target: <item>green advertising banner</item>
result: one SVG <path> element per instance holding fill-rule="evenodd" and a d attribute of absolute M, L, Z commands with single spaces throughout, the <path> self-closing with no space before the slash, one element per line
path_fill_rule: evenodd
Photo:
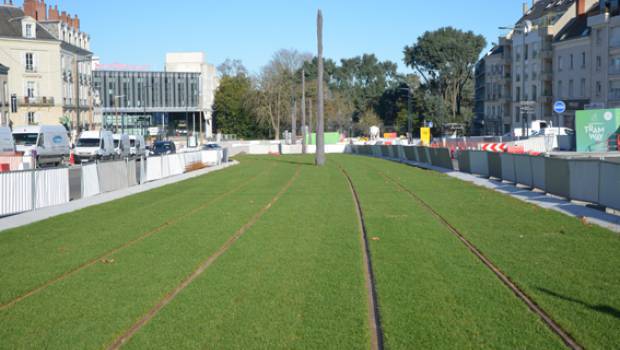
<path fill-rule="evenodd" d="M 326 145 L 334 144 L 338 144 L 339 143 L 341 138 L 340 133 L 336 132 L 325 132 L 324 135 L 324 140 Z M 316 133 L 313 133 L 308 135 L 308 144 L 313 145 L 317 144 L 316 143 Z"/>
<path fill-rule="evenodd" d="M 617 141 L 620 134 L 620 109 L 609 109 L 605 110 L 585 110 L 576 112 L 576 140 L 578 152 L 606 152 L 611 150 L 616 151 L 618 147 Z"/>

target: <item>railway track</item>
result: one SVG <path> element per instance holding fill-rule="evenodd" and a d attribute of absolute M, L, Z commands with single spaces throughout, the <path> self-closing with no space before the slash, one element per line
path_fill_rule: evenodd
<path fill-rule="evenodd" d="M 537 315 L 550 330 L 559 337 L 562 341 L 569 349 L 578 350 L 585 348 L 580 344 L 565 330 L 525 292 L 515 283 L 496 265 L 487 257 L 452 224 L 429 204 L 396 179 L 375 168 L 373 168 L 381 177 L 395 185 L 398 189 L 409 195 L 413 199 L 421 205 L 444 226 L 465 245 L 467 249 L 479 259 L 487 268 L 493 272 L 500 281 L 528 307 L 530 311 Z"/>

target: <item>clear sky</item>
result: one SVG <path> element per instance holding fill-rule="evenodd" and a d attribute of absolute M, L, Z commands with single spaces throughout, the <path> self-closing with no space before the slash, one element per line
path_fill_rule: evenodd
<path fill-rule="evenodd" d="M 496 41 L 501 32 L 497 27 L 511 25 L 519 18 L 522 10 L 522 0 L 266 0 L 173 0 L 46 0 L 71 14 L 78 14 L 82 22 L 82 29 L 91 35 L 93 52 L 105 63 L 120 63 L 136 65 L 149 65 L 154 69 L 162 69 L 165 52 L 182 51 L 205 51 L 209 62 L 217 65 L 227 58 L 240 58 L 251 72 L 256 72 L 267 63 L 274 52 L 282 48 L 293 48 L 303 51 L 316 52 L 316 10 L 322 8 L 325 20 L 325 56 L 337 60 L 366 53 L 374 53 L 382 60 L 388 59 L 398 63 L 400 71 L 407 71 L 402 61 L 404 46 L 411 44 L 425 31 L 449 25 L 484 35 L 490 43 Z"/>

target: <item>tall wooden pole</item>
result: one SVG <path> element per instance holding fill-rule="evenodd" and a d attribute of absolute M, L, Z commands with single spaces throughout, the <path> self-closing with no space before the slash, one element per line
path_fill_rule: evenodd
<path fill-rule="evenodd" d="M 301 124 L 302 130 L 302 154 L 306 154 L 307 152 L 307 136 L 306 115 L 306 111 L 305 88 L 305 71 L 306 70 L 302 69 L 302 85 L 301 108 L 301 116 L 302 120 Z"/>
<path fill-rule="evenodd" d="M 318 50 L 318 92 L 317 125 L 316 148 L 317 146 L 315 162 L 317 166 L 324 166 L 326 161 L 325 155 L 324 132 L 324 111 L 323 72 L 324 68 L 323 59 L 323 17 L 320 9 L 317 16 L 317 28 Z"/>
<path fill-rule="evenodd" d="M 297 109 L 297 101 L 294 97 L 291 113 L 291 144 L 295 145 L 296 143 L 297 131 L 296 127 Z"/>

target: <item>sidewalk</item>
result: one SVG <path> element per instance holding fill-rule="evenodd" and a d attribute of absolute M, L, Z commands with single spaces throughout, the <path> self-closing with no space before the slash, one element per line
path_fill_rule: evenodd
<path fill-rule="evenodd" d="M 92 206 L 101 204 L 164 186 L 193 178 L 224 169 L 238 164 L 237 160 L 228 163 L 183 174 L 123 189 L 73 201 L 62 205 L 44 208 L 15 215 L 0 219 L 0 234 L 6 230 L 19 227 L 50 218 L 75 211 Z"/>
<path fill-rule="evenodd" d="M 584 219 L 588 223 L 597 225 L 620 234 L 620 216 L 615 215 L 583 205 L 537 191 L 521 187 L 512 183 L 502 182 L 498 180 L 493 180 L 475 175 L 437 167 L 412 161 L 405 161 L 397 159 L 382 158 L 389 160 L 425 169 L 436 171 L 458 179 L 508 195 L 528 203 L 536 205 L 543 208 L 557 211 L 566 215 Z"/>

